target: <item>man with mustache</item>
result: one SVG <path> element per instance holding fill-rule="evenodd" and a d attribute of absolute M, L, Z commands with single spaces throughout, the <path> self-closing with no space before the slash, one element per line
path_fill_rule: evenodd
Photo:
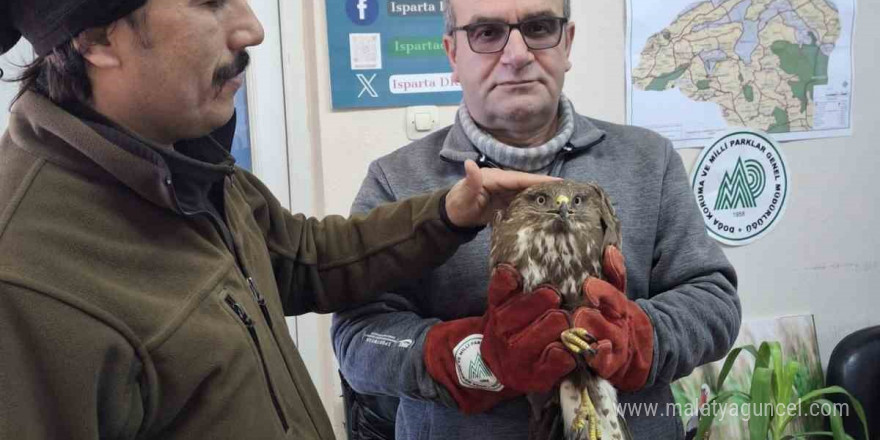
<path fill-rule="evenodd" d="M 489 279 L 489 232 L 485 230 L 431 275 L 385 294 L 380 302 L 336 315 L 333 330 L 334 345 L 344 379 L 358 392 L 401 399 L 396 416 L 396 439 L 525 439 L 528 435 L 529 405 L 523 394 L 557 382 L 573 369 L 574 361 L 550 359 L 558 354 L 560 333 L 577 324 L 578 316 L 598 316 L 588 330 L 596 339 L 597 354 L 582 359 L 622 391 L 620 402 L 633 410 L 624 414 L 636 439 L 683 438 L 680 416 L 668 411 L 672 398 L 669 382 L 690 373 L 694 367 L 722 357 L 737 337 L 741 316 L 734 270 L 717 245 L 707 235 L 679 158 L 668 140 L 648 130 L 591 119 L 576 113 L 572 102 L 561 94 L 576 28 L 570 17 L 571 0 L 448 0 L 444 44 L 455 78 L 461 83 L 464 98 L 454 124 L 372 163 L 352 210 L 356 212 L 448 184 L 461 177 L 460 163 L 475 159 L 482 167 L 508 169 L 598 183 L 610 194 L 621 222 L 626 269 L 617 286 L 596 279 L 584 285 L 587 297 L 613 296 L 621 309 L 580 309 L 562 324 L 547 317 L 559 314 L 548 304 L 535 303 L 542 295 L 517 295 L 497 274 Z M 492 332 L 496 312 L 487 306 L 488 291 L 525 299 L 496 308 L 523 325 L 514 329 Z M 618 251 L 605 252 L 607 267 L 623 267 Z M 495 347 L 491 356 L 482 358 L 488 368 L 477 368 L 481 346 Z M 413 341 L 405 346 L 381 343 L 388 340 Z M 505 362 L 507 368 L 493 368 L 492 362 Z M 508 347 L 502 358 L 496 348 Z M 492 337 L 493 345 L 477 341 Z"/>
<path fill-rule="evenodd" d="M 483 171 L 467 163 L 467 177 L 451 186 L 346 219 L 336 216 L 321 220 L 287 212 L 256 177 L 234 166 L 229 150 L 234 125 L 233 98 L 248 62 L 245 48 L 261 43 L 264 31 L 245 0 L 0 0 L 0 54 L 9 50 L 23 35 L 39 57 L 21 74 L 21 92 L 12 106 L 8 131 L 0 139 L 0 439 L 331 439 L 331 425 L 288 331 L 284 317 L 311 312 L 330 312 L 361 302 L 444 261 L 520 189 L 547 179 L 520 173 Z"/>

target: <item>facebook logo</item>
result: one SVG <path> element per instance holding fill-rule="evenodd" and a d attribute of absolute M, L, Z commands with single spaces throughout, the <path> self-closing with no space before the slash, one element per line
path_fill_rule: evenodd
<path fill-rule="evenodd" d="M 347 0 L 346 9 L 347 14 L 351 21 L 357 25 L 369 25 L 375 22 L 379 15 L 379 8 L 377 0 Z"/>

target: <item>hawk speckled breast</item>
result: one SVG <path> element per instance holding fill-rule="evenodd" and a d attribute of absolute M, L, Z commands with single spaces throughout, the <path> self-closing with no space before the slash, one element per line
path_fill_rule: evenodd
<path fill-rule="evenodd" d="M 500 263 L 511 263 L 521 274 L 527 292 L 542 284 L 554 285 L 562 296 L 562 307 L 571 311 L 581 305 L 583 296 L 581 288 L 588 277 L 604 278 L 602 270 L 603 253 L 606 246 L 621 246 L 620 224 L 607 193 L 596 184 L 561 181 L 533 186 L 519 194 L 504 211 L 498 213 L 492 224 L 490 259 L 492 267 Z M 611 384 L 591 372 L 584 362 L 578 362 L 578 367 L 548 395 L 528 395 L 532 410 L 530 418 L 530 439 L 612 440 L 631 438 L 623 419 L 617 412 L 617 392 Z M 561 335 L 562 342 L 577 356 L 593 354 L 588 345 L 596 341 L 583 330 L 575 329 Z"/>

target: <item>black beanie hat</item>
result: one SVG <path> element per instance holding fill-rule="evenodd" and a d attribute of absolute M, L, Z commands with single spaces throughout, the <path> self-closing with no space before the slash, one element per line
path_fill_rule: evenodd
<path fill-rule="evenodd" d="M 106 26 L 144 5 L 147 0 L 0 0 L 0 55 L 11 49 L 22 36 L 32 44 L 37 55 L 42 56 L 49 53 L 58 46 L 67 42 L 84 30 L 94 27 Z"/>

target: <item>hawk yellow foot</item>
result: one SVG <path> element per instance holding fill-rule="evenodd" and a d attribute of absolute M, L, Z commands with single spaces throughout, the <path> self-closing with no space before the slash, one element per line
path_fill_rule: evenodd
<path fill-rule="evenodd" d="M 575 354 L 579 354 L 583 353 L 587 355 L 595 355 L 595 350 L 589 345 L 596 342 L 596 339 L 584 329 L 580 328 L 573 328 L 562 332 L 561 337 L 562 342 L 565 347 Z"/>
<path fill-rule="evenodd" d="M 572 424 L 572 430 L 576 432 L 589 428 L 589 440 L 599 440 L 602 434 L 600 428 L 598 414 L 586 388 L 583 388 L 580 394 L 580 403 Z"/>

